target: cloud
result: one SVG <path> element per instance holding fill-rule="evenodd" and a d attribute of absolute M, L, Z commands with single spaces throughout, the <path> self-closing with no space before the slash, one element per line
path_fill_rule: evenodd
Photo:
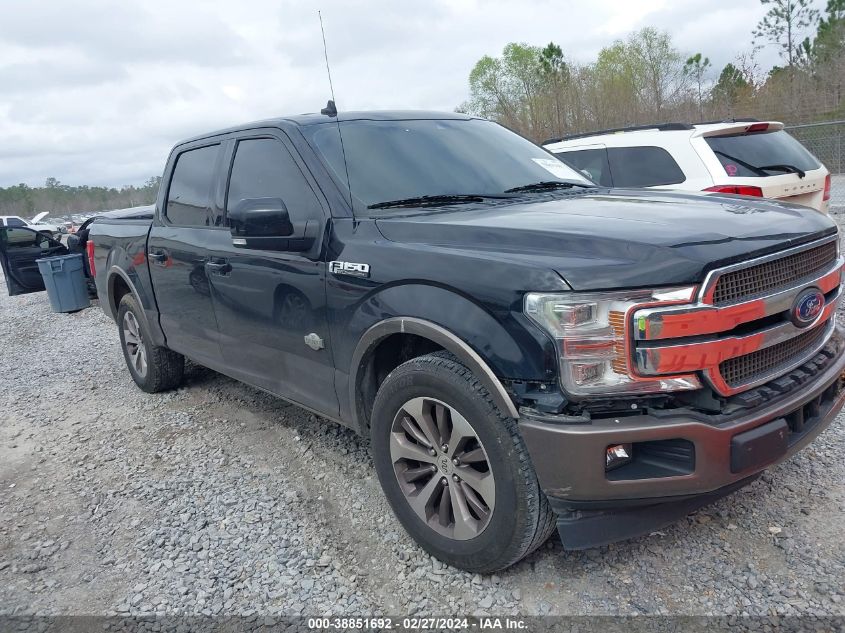
<path fill-rule="evenodd" d="M 148 0 L 142 3 L 101 0 L 4 0 L 0 39 L 0 186 L 25 182 L 38 185 L 51 175 L 67 183 L 116 185 L 141 182 L 161 172 L 170 147 L 183 138 L 246 121 L 317 110 L 330 98 L 316 4 L 299 0 L 254 0 L 246 4 L 223 0 Z M 667 29 L 683 52 L 701 52 L 712 59 L 716 72 L 740 51 L 750 49 L 750 31 L 763 12 L 757 0 L 641 0 L 595 0 L 591 3 L 554 0 L 435 0 L 427 2 L 404 0 L 325 0 L 320 3 L 338 104 L 342 109 L 405 108 L 451 110 L 467 98 L 467 77 L 475 62 L 485 54 L 497 55 L 510 40 L 540 45 L 557 41 L 571 61 L 588 63 L 603 46 L 645 25 Z"/>

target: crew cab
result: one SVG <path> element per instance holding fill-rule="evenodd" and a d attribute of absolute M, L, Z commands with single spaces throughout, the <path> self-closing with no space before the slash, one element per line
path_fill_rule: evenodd
<path fill-rule="evenodd" d="M 670 123 L 629 127 L 567 136 L 546 141 L 543 145 L 566 163 L 587 174 L 599 184 L 617 187 L 642 187 L 725 193 L 771 198 L 808 206 L 825 213 L 829 211 L 832 179 L 827 168 L 776 121 L 759 121 L 754 118 L 700 123 Z"/>
<path fill-rule="evenodd" d="M 836 226 L 829 217 L 797 205 L 746 197 L 598 187 L 536 145 L 494 123 L 462 114 L 415 112 L 336 113 L 330 106 L 323 114 L 293 116 L 234 127 L 178 143 L 167 161 L 153 217 L 96 219 L 90 226 L 88 248 L 101 306 L 115 321 L 129 374 L 141 389 L 152 393 L 180 386 L 185 358 L 277 395 L 370 437 L 376 473 L 398 521 L 426 551 L 466 571 L 488 572 L 509 566 L 540 546 L 556 526 L 566 548 L 582 549 L 647 533 L 754 480 L 763 470 L 795 454 L 829 426 L 843 405 L 843 336 L 835 320 L 843 265 Z"/>

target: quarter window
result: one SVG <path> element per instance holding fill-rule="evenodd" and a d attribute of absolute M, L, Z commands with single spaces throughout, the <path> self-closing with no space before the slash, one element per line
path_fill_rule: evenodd
<path fill-rule="evenodd" d="M 178 158 L 173 173 L 167 199 L 166 216 L 170 223 L 182 226 L 212 226 L 211 194 L 215 171 L 215 167 L 220 145 L 215 145 L 183 152 Z"/>
<path fill-rule="evenodd" d="M 286 206 L 292 223 L 296 224 L 306 220 L 318 218 L 321 213 L 319 202 L 300 169 L 287 149 L 281 142 L 275 139 L 249 139 L 238 142 L 230 179 L 227 197 L 227 210 L 234 209 L 245 200 L 264 198 L 280 198 Z"/>

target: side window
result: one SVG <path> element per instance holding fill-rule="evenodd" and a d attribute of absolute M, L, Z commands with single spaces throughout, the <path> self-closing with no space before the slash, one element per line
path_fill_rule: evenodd
<path fill-rule="evenodd" d="M 612 187 L 613 183 L 607 157 L 607 150 L 603 149 L 587 149 L 583 150 L 566 151 L 555 154 L 561 161 L 565 163 L 588 176 L 593 181 L 603 186 Z"/>
<path fill-rule="evenodd" d="M 668 185 L 682 183 L 686 179 L 684 174 L 676 162 L 664 148 L 649 146 L 634 147 L 607 148 L 608 160 L 615 187 L 644 187 L 662 185 Z"/>
<path fill-rule="evenodd" d="M 10 227 L 23 227 L 27 226 L 25 222 L 21 219 L 16 217 L 10 217 L 6 219 L 6 225 Z"/>
<path fill-rule="evenodd" d="M 40 248 L 47 248 L 50 244 L 50 239 L 34 230 L 24 228 L 0 228 L 0 243 L 5 249 L 9 250 L 18 248 L 22 249 L 39 247 Z"/>
<path fill-rule="evenodd" d="M 250 139 L 238 142 L 229 183 L 226 210 L 235 209 L 246 200 L 261 198 L 281 198 L 287 209 L 293 225 L 321 217 L 322 212 L 317 198 L 289 151 L 281 142 L 275 139 Z"/>
<path fill-rule="evenodd" d="M 215 165 L 220 146 L 214 145 L 184 152 L 178 156 L 169 187 L 166 210 L 166 218 L 170 223 L 182 226 L 213 226 L 210 208 Z"/>

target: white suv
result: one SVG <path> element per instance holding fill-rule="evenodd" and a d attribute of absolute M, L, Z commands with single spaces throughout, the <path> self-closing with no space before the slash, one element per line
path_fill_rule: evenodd
<path fill-rule="evenodd" d="M 773 198 L 807 206 L 827 214 L 829 205 L 831 176 L 823 164 L 784 130 L 782 123 L 751 120 L 734 120 L 697 124 L 675 123 L 633 127 L 570 136 L 545 142 L 544 146 L 562 161 L 586 174 L 600 185 L 625 188 L 640 187 L 716 192 Z"/>

